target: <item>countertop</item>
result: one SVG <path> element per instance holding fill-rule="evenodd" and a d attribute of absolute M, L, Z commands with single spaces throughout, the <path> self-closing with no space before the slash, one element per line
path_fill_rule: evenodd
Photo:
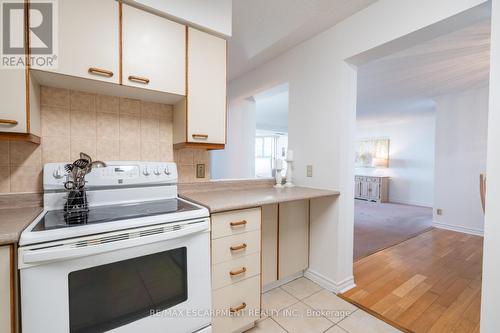
<path fill-rule="evenodd" d="M 43 211 L 43 207 L 24 207 L 22 208 L 18 208 L 0 209 L 0 245 L 5 245 L 7 244 L 18 243 L 21 232 Z"/>
<path fill-rule="evenodd" d="M 305 200 L 323 197 L 334 196 L 340 195 L 340 192 L 336 191 L 324 190 L 304 187 L 282 188 L 266 187 L 260 188 L 245 188 L 225 190 L 205 191 L 199 191 L 183 192 L 179 195 L 186 199 L 207 207 L 211 213 L 248 208 L 277 203 L 301 200 Z"/>

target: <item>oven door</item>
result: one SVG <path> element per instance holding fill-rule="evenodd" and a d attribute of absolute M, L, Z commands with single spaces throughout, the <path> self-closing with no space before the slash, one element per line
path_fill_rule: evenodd
<path fill-rule="evenodd" d="M 178 224 L 168 224 L 70 240 L 56 243 L 20 248 L 19 253 L 21 284 L 22 325 L 24 333 L 47 332 L 61 333 L 114 332 L 168 332 L 191 333 L 211 324 L 210 271 L 208 218 L 200 221 Z"/>

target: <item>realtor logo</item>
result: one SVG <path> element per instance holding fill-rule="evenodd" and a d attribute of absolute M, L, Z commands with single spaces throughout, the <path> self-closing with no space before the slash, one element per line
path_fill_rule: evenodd
<path fill-rule="evenodd" d="M 29 7 L 29 24 L 26 35 L 25 23 L 26 19 L 25 4 L 23 0 L 1 0 L 1 14 L 2 22 L 1 26 L 2 48 L 1 68 L 18 68 L 26 66 L 27 59 L 31 66 L 55 68 L 57 58 L 56 53 L 57 44 L 56 41 L 56 34 L 57 26 L 56 22 L 57 14 L 56 12 L 57 2 L 52 0 L 36 1 L 31 1 Z M 25 42 L 27 36 L 29 37 L 30 45 L 30 57 L 26 59 Z"/>

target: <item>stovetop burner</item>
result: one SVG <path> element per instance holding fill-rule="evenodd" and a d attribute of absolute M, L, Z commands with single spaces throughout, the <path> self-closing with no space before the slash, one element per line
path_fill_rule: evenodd
<path fill-rule="evenodd" d="M 73 227 L 88 224 L 97 224 L 137 218 L 180 212 L 196 210 L 200 208 L 181 200 L 174 198 L 175 199 L 160 200 L 145 202 L 125 204 L 89 207 L 88 213 L 74 215 L 71 220 L 68 220 L 68 212 L 64 210 L 58 210 L 48 211 L 33 229 L 33 231 L 41 231 L 65 228 Z"/>

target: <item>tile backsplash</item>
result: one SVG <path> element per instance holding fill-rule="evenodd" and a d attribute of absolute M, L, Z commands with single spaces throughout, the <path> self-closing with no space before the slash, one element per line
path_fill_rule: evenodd
<path fill-rule="evenodd" d="M 199 149 L 185 148 L 187 149 L 175 150 L 174 152 L 175 162 L 176 160 L 179 176 L 179 182 L 183 183 L 204 182 L 209 180 L 210 170 L 209 154 L 208 151 Z M 197 164 L 205 164 L 205 178 L 196 178 L 196 168 Z"/>
<path fill-rule="evenodd" d="M 42 86 L 41 91 L 42 144 L 38 145 L 26 142 L 0 141 L 0 193 L 42 192 L 42 169 L 44 163 L 73 161 L 78 158 L 80 152 L 85 152 L 97 159 L 106 161 L 117 160 L 174 161 L 173 139 L 172 130 L 173 107 L 169 105 L 68 90 Z M 178 164 L 180 182 L 208 181 L 209 169 L 208 151 L 194 149 L 183 149 L 174 153 Z M 196 167 L 197 163 L 204 163 L 206 167 L 206 179 L 196 179 Z"/>

